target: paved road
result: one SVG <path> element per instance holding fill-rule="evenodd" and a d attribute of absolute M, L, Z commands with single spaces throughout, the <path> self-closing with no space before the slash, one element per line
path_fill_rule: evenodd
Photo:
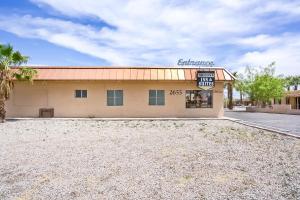
<path fill-rule="evenodd" d="M 283 131 L 287 131 L 290 133 L 300 135 L 300 115 L 289 115 L 283 114 L 263 113 L 255 113 L 239 111 L 226 111 L 225 113 L 225 117 L 229 117 L 238 119 L 252 123 L 262 126 L 266 127 L 270 127 Z"/>

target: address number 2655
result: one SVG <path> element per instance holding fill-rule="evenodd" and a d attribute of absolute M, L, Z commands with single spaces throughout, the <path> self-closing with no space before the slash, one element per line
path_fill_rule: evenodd
<path fill-rule="evenodd" d="M 170 90 L 170 95 L 182 95 L 182 93 L 183 95 L 182 90 Z"/>

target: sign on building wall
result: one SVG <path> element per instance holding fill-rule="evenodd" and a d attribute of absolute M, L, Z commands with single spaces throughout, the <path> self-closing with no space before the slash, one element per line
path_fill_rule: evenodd
<path fill-rule="evenodd" d="M 189 60 L 179 59 L 177 63 L 178 66 L 214 66 L 214 62 L 212 61 L 199 60 L 195 60 L 187 59 Z"/>
<path fill-rule="evenodd" d="M 197 86 L 200 88 L 204 90 L 208 90 L 213 88 L 215 85 L 215 72 L 213 71 L 197 71 Z"/>

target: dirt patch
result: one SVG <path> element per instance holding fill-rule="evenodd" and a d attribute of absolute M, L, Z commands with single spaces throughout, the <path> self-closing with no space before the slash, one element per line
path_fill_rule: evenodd
<path fill-rule="evenodd" d="M 64 120 L 53 119 L 51 120 L 31 120 L 9 121 L 4 124 L 0 124 L 0 199 L 225 199 L 300 199 L 300 140 L 298 139 L 252 128 L 224 120 L 140 121 Z"/>

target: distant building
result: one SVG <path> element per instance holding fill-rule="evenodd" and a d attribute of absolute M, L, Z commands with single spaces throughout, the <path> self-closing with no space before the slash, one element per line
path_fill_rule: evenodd
<path fill-rule="evenodd" d="M 278 100 L 274 99 L 273 102 L 273 104 L 280 104 L 291 105 L 291 109 L 300 109 L 300 87 L 296 86 L 292 86 L 294 87 L 290 87 L 288 91 L 286 91 L 284 96 L 283 98 Z"/>

